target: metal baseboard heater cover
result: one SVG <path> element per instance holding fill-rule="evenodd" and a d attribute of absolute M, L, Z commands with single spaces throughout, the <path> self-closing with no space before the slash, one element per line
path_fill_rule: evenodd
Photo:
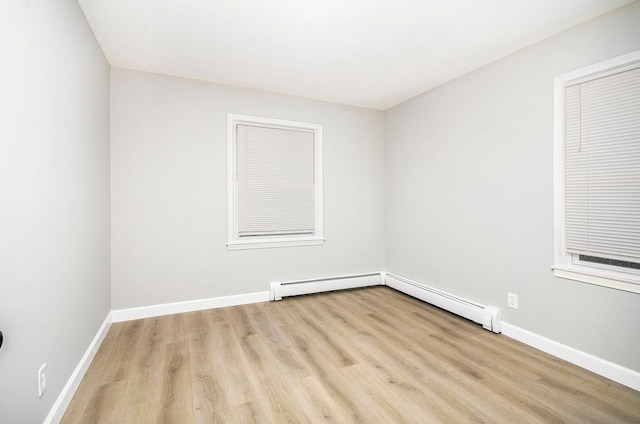
<path fill-rule="evenodd" d="M 386 285 L 394 289 L 431 304 L 480 324 L 486 329 L 495 333 L 501 333 L 501 310 L 493 306 L 480 304 L 469 300 L 391 273 L 379 272 L 380 273 L 360 274 L 335 277 L 278 282 L 271 282 L 270 299 L 274 301 L 280 300 L 284 297 L 338 290 L 379 285 Z"/>
<path fill-rule="evenodd" d="M 338 290 L 365 287 L 383 284 L 380 273 L 371 273 L 369 274 L 361 274 L 336 277 L 279 282 L 271 282 L 270 296 L 271 300 L 280 300 L 284 297 Z"/>
<path fill-rule="evenodd" d="M 481 325 L 486 329 L 495 333 L 501 333 L 501 309 L 493 306 L 483 305 L 469 300 L 422 284 L 390 273 L 386 273 L 385 278 L 386 285 L 397 290 L 453 313 L 466 318 Z"/>

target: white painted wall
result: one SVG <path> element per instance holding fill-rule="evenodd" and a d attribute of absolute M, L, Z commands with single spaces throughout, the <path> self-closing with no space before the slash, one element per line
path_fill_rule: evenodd
<path fill-rule="evenodd" d="M 383 112 L 340 105 L 136 71 L 113 69 L 111 83 L 112 268 L 112 306 L 114 310 L 140 306 L 257 292 L 268 292 L 270 281 L 377 271 L 383 268 L 384 247 L 383 232 Z M 324 198 L 325 245 L 237 251 L 227 251 L 227 230 L 226 133 L 227 113 L 241 114 L 323 124 Z"/>
<path fill-rule="evenodd" d="M 472 299 L 502 307 L 505 321 L 538 334 L 640 372 L 640 295 L 555 278 L 550 268 L 553 263 L 552 166 L 552 81 L 554 76 L 640 48 L 640 1 L 627 6 L 500 60 L 391 109 L 385 113 L 386 215 L 386 261 L 388 270 Z M 506 305 L 507 291 L 519 294 L 519 310 L 508 309 Z"/>
<path fill-rule="evenodd" d="M 4 332 L 5 342 L 0 351 L 0 423 L 31 424 L 43 421 L 110 310 L 109 224 L 109 67 L 76 1 L 65 0 L 0 1 L 0 329 Z M 36 373 L 43 362 L 48 364 L 48 390 L 38 399 Z"/>

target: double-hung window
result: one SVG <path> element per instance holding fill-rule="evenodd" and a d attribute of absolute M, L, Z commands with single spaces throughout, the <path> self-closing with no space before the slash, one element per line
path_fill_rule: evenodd
<path fill-rule="evenodd" d="M 640 51 L 557 77 L 554 83 L 554 176 L 555 274 L 561 277 L 640 293 Z"/>
<path fill-rule="evenodd" d="M 239 249 L 323 244 L 322 221 L 322 125 L 256 117 L 228 114 L 228 249 Z"/>

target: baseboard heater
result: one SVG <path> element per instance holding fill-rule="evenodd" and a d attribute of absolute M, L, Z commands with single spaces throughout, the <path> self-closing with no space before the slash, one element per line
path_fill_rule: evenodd
<path fill-rule="evenodd" d="M 486 329 L 495 333 L 501 333 L 501 311 L 499 308 L 487 305 L 483 305 L 460 297 L 390 273 L 385 273 L 384 278 L 385 284 L 394 289 L 458 315 L 466 318 L 481 325 Z"/>
<path fill-rule="evenodd" d="M 338 290 L 365 287 L 384 284 L 380 273 L 370 273 L 368 274 L 361 274 L 336 277 L 277 282 L 271 282 L 270 295 L 271 301 L 280 300 L 284 297 Z"/>
<path fill-rule="evenodd" d="M 271 282 L 270 293 L 270 299 L 276 302 L 284 297 L 379 285 L 386 285 L 394 289 L 431 304 L 480 324 L 486 329 L 495 333 L 501 333 L 501 310 L 496 307 L 480 304 L 403 277 L 391 273 L 381 272 L 375 273 L 351 275 L 335 277 L 277 282 Z"/>

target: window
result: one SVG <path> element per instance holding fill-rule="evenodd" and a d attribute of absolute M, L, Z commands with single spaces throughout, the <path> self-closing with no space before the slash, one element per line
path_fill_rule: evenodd
<path fill-rule="evenodd" d="M 640 293 L 640 50 L 633 53 L 557 77 L 554 82 L 554 180 L 555 276 Z"/>
<path fill-rule="evenodd" d="M 322 228 L 322 125 L 228 114 L 228 249 L 241 249 L 323 244 Z"/>

